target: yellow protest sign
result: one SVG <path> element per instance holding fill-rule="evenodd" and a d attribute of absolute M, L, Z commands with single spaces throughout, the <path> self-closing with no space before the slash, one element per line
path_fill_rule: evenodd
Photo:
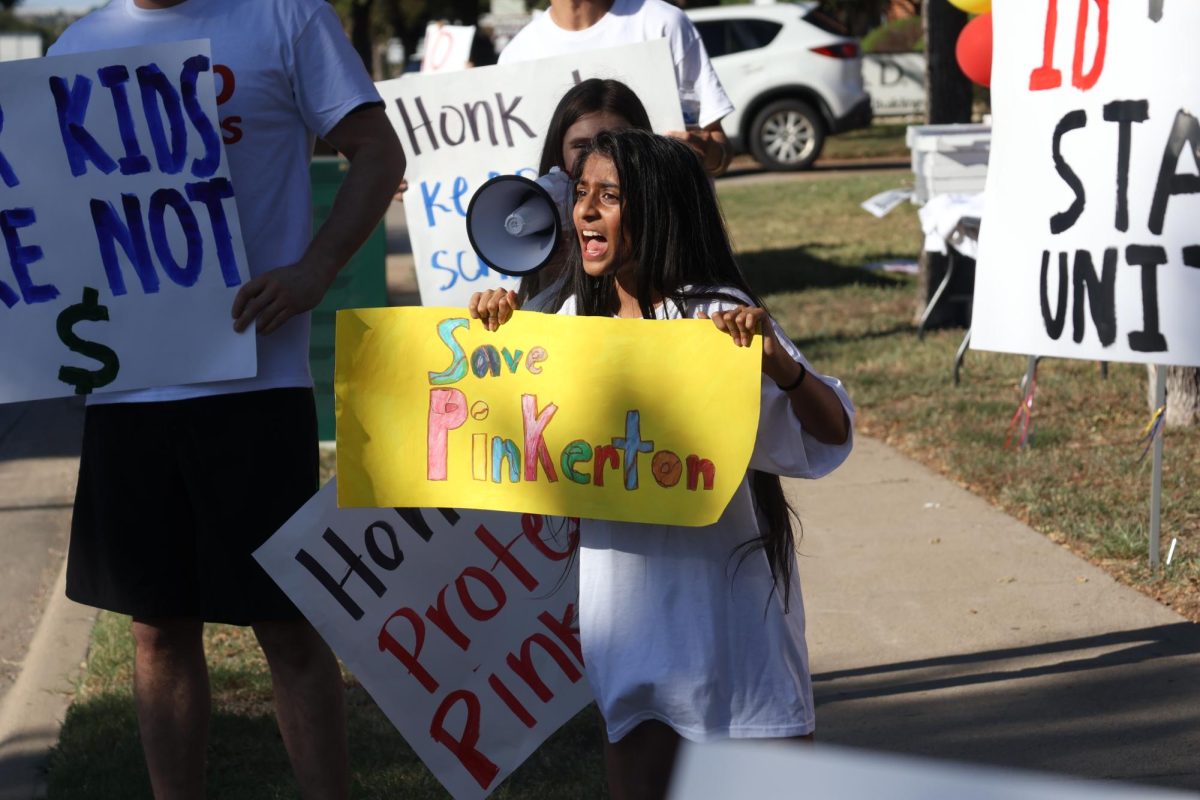
<path fill-rule="evenodd" d="M 338 311 L 336 327 L 336 367 L 338 502 L 341 507 L 457 507 L 694 526 L 716 522 L 745 474 L 757 430 L 761 374 L 761 338 L 751 348 L 739 348 L 707 320 L 626 320 L 519 312 L 497 332 L 490 332 L 459 308 L 381 308 Z"/>

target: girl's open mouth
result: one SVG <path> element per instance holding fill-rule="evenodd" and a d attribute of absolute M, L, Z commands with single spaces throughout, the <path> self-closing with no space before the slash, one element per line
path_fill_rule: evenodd
<path fill-rule="evenodd" d="M 600 258 L 604 256 L 608 249 L 608 243 L 607 238 L 597 232 L 584 229 L 581 233 L 584 254 L 589 258 Z"/>

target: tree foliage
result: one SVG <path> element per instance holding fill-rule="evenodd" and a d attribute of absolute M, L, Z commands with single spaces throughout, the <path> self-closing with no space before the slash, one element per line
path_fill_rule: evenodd
<path fill-rule="evenodd" d="M 330 0 L 347 29 L 356 49 L 370 68 L 376 43 L 395 37 L 401 41 L 406 53 L 414 53 L 427 25 L 432 21 L 442 20 L 465 25 L 476 25 L 481 13 L 487 9 L 488 0 Z"/>
<path fill-rule="evenodd" d="M 920 15 L 920 0 L 825 0 L 822 5 L 825 10 L 840 20 L 851 35 L 862 37 L 881 24 L 890 11 L 902 15 Z"/>
<path fill-rule="evenodd" d="M 925 0 L 924 15 L 927 62 L 927 121 L 931 124 L 965 123 L 971 121 L 973 92 L 971 83 L 958 66 L 955 52 L 957 39 L 969 16 L 945 0 Z"/>

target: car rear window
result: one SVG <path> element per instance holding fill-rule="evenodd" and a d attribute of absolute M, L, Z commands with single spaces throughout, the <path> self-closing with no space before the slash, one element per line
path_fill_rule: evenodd
<path fill-rule="evenodd" d="M 731 19 L 695 22 L 695 26 L 700 34 L 710 58 L 737 53 L 764 47 L 771 42 L 782 28 L 782 24 L 760 19 Z"/>
<path fill-rule="evenodd" d="M 848 29 L 835 17 L 828 12 L 819 7 L 815 8 L 803 17 L 805 21 L 817 27 L 827 33 L 842 36 L 848 36 Z"/>

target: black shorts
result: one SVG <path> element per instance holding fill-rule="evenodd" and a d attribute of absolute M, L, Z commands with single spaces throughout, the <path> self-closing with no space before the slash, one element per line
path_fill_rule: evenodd
<path fill-rule="evenodd" d="M 270 620 L 295 619 L 301 614 L 250 555 L 316 492 L 319 477 L 316 420 L 313 393 L 308 389 L 277 389 L 164 402 L 95 405 L 87 407 L 68 561 L 66 595 L 77 602 L 143 618 L 188 617 L 241 625 Z"/>

